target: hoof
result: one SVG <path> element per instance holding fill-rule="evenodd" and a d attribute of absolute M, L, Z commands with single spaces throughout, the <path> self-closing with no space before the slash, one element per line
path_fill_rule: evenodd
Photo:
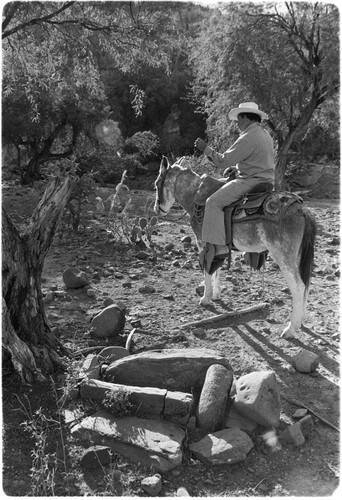
<path fill-rule="evenodd" d="M 291 324 L 291 322 L 283 331 L 280 338 L 289 339 L 295 338 L 295 330 Z"/>
<path fill-rule="evenodd" d="M 211 301 L 204 297 L 203 296 L 199 302 L 199 305 L 204 306 L 205 306 L 209 305 Z"/>

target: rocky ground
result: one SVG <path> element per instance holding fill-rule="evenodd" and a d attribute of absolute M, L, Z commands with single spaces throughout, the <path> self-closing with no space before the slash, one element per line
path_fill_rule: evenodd
<path fill-rule="evenodd" d="M 113 466 L 104 466 L 100 471 L 85 470 L 80 465 L 80 458 L 84 450 L 78 441 L 73 440 L 63 416 L 72 403 L 65 401 L 62 396 L 85 357 L 85 350 L 95 344 L 88 334 L 91 317 L 104 307 L 104 300 L 110 298 L 126 306 L 126 326 L 122 335 L 114 343 L 124 346 L 128 335 L 136 323 L 154 335 L 136 334 L 132 347 L 132 352 L 164 348 L 209 348 L 223 354 L 229 361 L 237 378 L 252 371 L 271 370 L 275 372 L 282 399 L 280 431 L 293 422 L 293 414 L 301 406 L 309 408 L 315 425 L 304 445 L 297 447 L 286 443 L 276 450 L 263 440 L 264 428 L 258 427 L 253 433 L 254 447 L 244 461 L 236 464 L 207 467 L 188 453 L 184 453 L 183 465 L 161 476 L 162 489 L 159 496 L 175 496 L 178 488 L 184 486 L 191 496 L 327 496 L 333 494 L 339 483 L 339 434 L 328 422 L 339 428 L 339 201 L 335 199 L 320 199 L 308 198 L 306 204 L 316 216 L 318 227 L 315 264 L 305 326 L 299 331 L 296 339 L 289 341 L 280 338 L 280 333 L 289 318 L 290 295 L 283 277 L 270 259 L 261 272 L 250 271 L 239 253 L 234 254 L 231 270 L 224 270 L 222 299 L 206 309 L 199 306 L 198 287 L 202 278 L 197 262 L 197 252 L 187 217 L 180 207 L 175 207 L 167 217 L 160 220 L 152 237 L 153 247 L 152 252 L 119 241 L 103 229 L 104 218 L 94 212 L 91 204 L 81 231 L 77 235 L 64 228 L 55 240 L 45 263 L 43 284 L 49 321 L 55 333 L 73 354 L 66 373 L 60 373 L 43 387 L 22 387 L 16 375 L 8 372 L 3 378 L 3 489 L 7 495 L 25 496 L 32 492 L 32 485 L 36 485 L 36 493 L 43 494 L 82 496 L 114 495 L 147 496 L 141 481 L 152 474 L 151 470 L 133 464 L 116 454 Z M 4 201 L 15 223 L 24 225 L 39 197 L 33 188 L 23 188 L 9 183 L 3 190 Z M 266 318 L 242 319 L 215 327 L 181 328 L 184 324 L 213 315 L 244 308 L 263 302 L 270 303 L 270 312 Z M 64 269 L 74 264 L 88 275 L 92 290 L 65 290 L 62 276 Z M 318 369 L 309 374 L 300 373 L 291 366 L 289 358 L 304 348 L 320 356 Z M 140 216 L 152 205 L 154 193 L 131 188 L 132 210 Z M 104 200 L 114 191 L 109 188 L 99 188 L 97 194 Z M 55 479 L 46 477 L 47 468 L 57 464 Z M 181 240 L 186 236 L 192 237 L 192 244 L 184 245 Z M 50 491 L 42 491 L 42 477 Z M 32 456 L 34 450 L 43 450 L 40 456 Z M 81 405 L 79 410 L 84 412 L 88 409 Z M 27 420 L 29 427 L 22 425 Z"/>

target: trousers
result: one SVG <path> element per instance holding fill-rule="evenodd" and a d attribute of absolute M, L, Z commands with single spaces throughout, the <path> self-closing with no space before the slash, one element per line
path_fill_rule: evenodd
<path fill-rule="evenodd" d="M 266 182 L 265 179 L 251 178 L 244 179 L 239 178 L 231 181 L 226 184 L 219 189 L 212 195 L 206 201 L 204 217 L 202 229 L 202 241 L 208 243 L 219 245 L 226 245 L 226 240 L 224 218 L 224 208 L 239 199 L 255 186 L 261 182 Z"/>

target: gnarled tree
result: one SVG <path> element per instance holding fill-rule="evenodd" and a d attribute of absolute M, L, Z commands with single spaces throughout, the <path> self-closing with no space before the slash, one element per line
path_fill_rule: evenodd
<path fill-rule="evenodd" d="M 3 333 L 2 344 L 4 349 L 10 353 L 12 363 L 25 383 L 31 383 L 36 379 L 42 379 L 44 375 L 50 373 L 58 366 L 62 364 L 60 357 L 63 353 L 63 348 L 52 334 L 46 318 L 41 287 L 41 279 L 45 257 L 50 247 L 64 209 L 73 186 L 73 180 L 71 176 L 54 178 L 47 188 L 40 202 L 32 215 L 30 223 L 26 230 L 21 234 L 11 221 L 4 207 L 2 211 L 2 292 L 3 296 L 2 309 Z"/>

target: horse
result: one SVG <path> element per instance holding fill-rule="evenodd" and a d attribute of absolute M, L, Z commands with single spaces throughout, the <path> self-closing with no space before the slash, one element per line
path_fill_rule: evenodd
<path fill-rule="evenodd" d="M 287 339 L 295 337 L 295 333 L 304 322 L 311 275 L 313 267 L 315 237 L 316 233 L 316 221 L 298 197 L 284 212 L 278 221 L 271 220 L 261 217 L 238 224 L 235 217 L 232 222 L 233 249 L 243 252 L 254 252 L 258 253 L 267 252 L 278 265 L 286 281 L 292 296 L 292 309 L 289 322 L 283 331 L 280 337 Z M 170 166 L 167 157 L 163 157 L 155 184 L 156 194 L 154 210 L 157 215 L 166 216 L 176 201 L 190 216 L 190 222 L 196 237 L 199 251 L 205 245 L 201 240 L 201 224 L 197 223 L 194 214 L 196 207 L 194 200 L 202 181 L 202 177 L 189 168 L 182 165 L 184 157 Z M 205 306 L 210 304 L 211 300 L 220 300 L 220 294 L 219 269 L 211 276 L 204 268 L 204 293 L 200 300 L 200 305 Z"/>

